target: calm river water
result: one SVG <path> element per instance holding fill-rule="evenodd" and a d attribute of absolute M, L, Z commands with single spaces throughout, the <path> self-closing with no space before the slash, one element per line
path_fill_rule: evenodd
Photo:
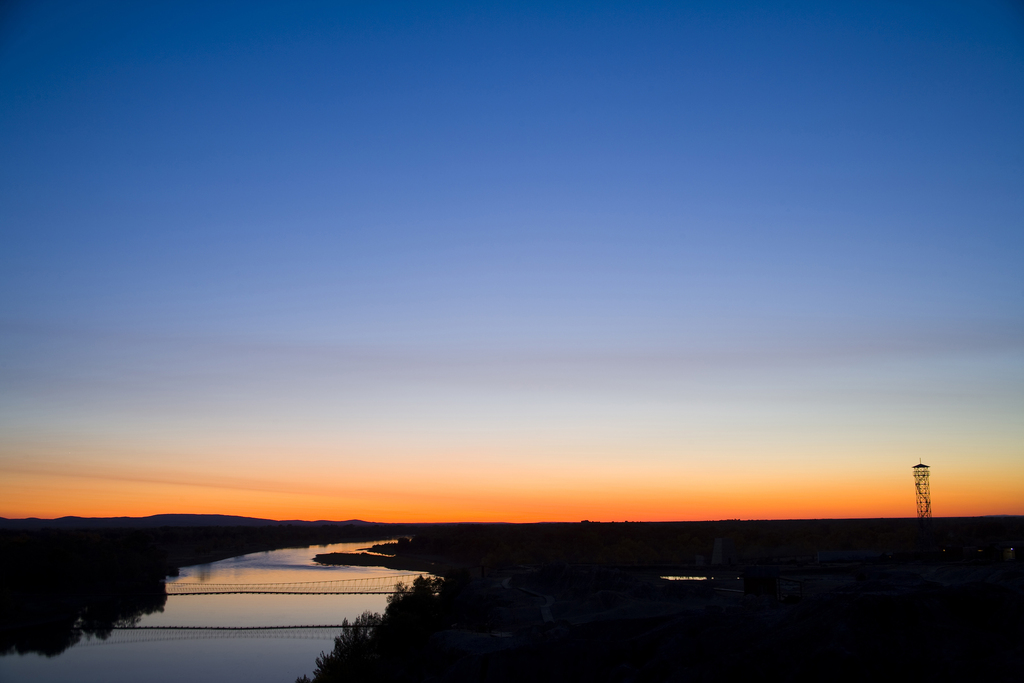
<path fill-rule="evenodd" d="M 109 639 L 83 638 L 78 644 L 52 658 L 34 654 L 0 656 L 0 682 L 76 683 L 185 683 L 240 681 L 251 683 L 292 683 L 301 674 L 311 674 L 319 652 L 332 649 L 335 631 L 316 629 L 271 631 L 201 631 L 175 630 L 115 631 Z M 383 613 L 387 595 L 306 595 L 236 594 L 232 595 L 169 595 L 162 612 L 141 616 L 138 626 L 215 626 L 228 627 L 335 625 L 369 610 Z M 411 573 L 374 567 L 318 566 L 311 559 L 320 552 L 351 552 L 368 547 L 379 540 L 256 553 L 208 564 L 182 568 L 180 576 L 167 581 L 227 584 L 301 582 L 395 576 Z"/>

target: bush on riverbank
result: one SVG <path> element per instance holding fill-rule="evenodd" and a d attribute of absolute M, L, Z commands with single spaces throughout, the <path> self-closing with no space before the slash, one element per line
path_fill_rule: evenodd
<path fill-rule="evenodd" d="M 409 586 L 399 583 L 397 592 L 388 597 L 388 605 L 383 615 L 365 612 L 351 624 L 346 620 L 342 623 L 348 627 L 335 640 L 335 646 L 331 653 L 323 653 L 317 658 L 313 678 L 302 676 L 295 683 L 339 683 L 345 681 L 374 682 L 401 679 L 403 672 L 412 666 L 432 634 L 447 627 L 455 598 L 470 581 L 467 571 L 448 574 L 444 579 L 419 577 Z"/>

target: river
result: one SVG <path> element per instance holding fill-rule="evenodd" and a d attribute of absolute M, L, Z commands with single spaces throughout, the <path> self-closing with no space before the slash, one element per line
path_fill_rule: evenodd
<path fill-rule="evenodd" d="M 366 611 L 383 612 L 387 596 L 382 594 L 247 594 L 169 595 L 162 611 L 140 616 L 134 628 L 115 630 L 108 639 L 86 637 L 54 658 L 33 653 L 0 656 L 0 682 L 75 683 L 215 683 L 238 680 L 250 683 L 292 683 L 299 676 L 312 673 L 317 655 L 332 648 L 337 629 L 314 628 L 263 630 L 251 628 L 337 625 Z M 183 590 L 186 584 L 300 583 L 401 576 L 411 572 L 375 567 L 319 566 L 312 561 L 314 554 L 326 552 L 353 552 L 382 541 L 362 541 L 255 553 L 208 564 L 182 568 L 180 576 L 168 579 L 169 590 Z M 237 627 L 249 630 L 226 630 L 222 627 Z"/>

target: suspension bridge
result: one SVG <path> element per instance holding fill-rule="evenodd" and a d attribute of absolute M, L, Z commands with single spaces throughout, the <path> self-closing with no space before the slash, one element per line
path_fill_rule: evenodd
<path fill-rule="evenodd" d="M 87 636 L 78 643 L 78 647 L 86 647 L 146 642 L 207 639 L 272 638 L 315 640 L 330 640 L 346 629 L 371 627 L 344 623 L 321 625 L 244 626 L 150 626 L 126 625 L 113 627 L 106 636 Z M 166 595 L 171 596 L 241 594 L 303 594 L 310 595 L 391 594 L 396 592 L 401 584 L 408 586 L 425 574 L 404 574 L 400 575 L 302 582 L 231 583 L 175 582 L 165 584 Z"/>
<path fill-rule="evenodd" d="M 76 647 L 88 647 L 149 642 L 218 639 L 263 639 L 330 640 L 346 629 L 367 627 L 345 624 L 329 625 L 267 626 L 232 627 L 208 626 L 147 626 L 115 627 L 104 637 L 84 637 Z"/>
<path fill-rule="evenodd" d="M 409 585 L 423 574 L 408 574 L 404 575 L 306 582 L 229 584 L 190 582 L 176 582 L 164 584 L 167 596 L 178 595 L 257 594 L 390 594 L 396 592 L 398 583 Z"/>

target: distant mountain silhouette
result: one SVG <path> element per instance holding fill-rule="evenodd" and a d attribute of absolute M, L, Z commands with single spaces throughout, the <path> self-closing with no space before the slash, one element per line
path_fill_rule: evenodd
<path fill-rule="evenodd" d="M 130 528 L 185 527 L 220 526 L 259 526 L 282 525 L 309 526 L 332 525 L 375 525 L 376 523 L 359 520 L 330 521 L 326 520 L 309 521 L 301 520 L 276 520 L 217 514 L 162 514 L 143 517 L 122 517 L 88 518 L 73 516 L 67 516 L 55 519 L 41 519 L 37 518 L 15 519 L 0 518 L 0 529 L 41 529 L 45 528 L 64 529 Z"/>

